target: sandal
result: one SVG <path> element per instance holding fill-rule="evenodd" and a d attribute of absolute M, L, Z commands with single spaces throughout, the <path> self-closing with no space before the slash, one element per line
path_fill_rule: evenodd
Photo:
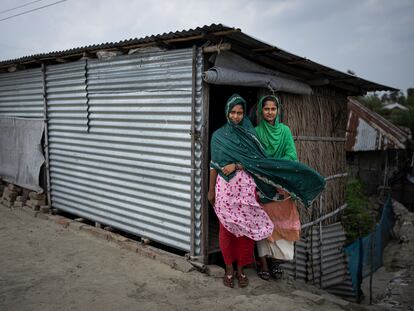
<path fill-rule="evenodd" d="M 271 267 L 270 268 L 270 272 L 273 278 L 274 277 L 276 279 L 280 279 L 283 275 L 283 270 L 279 263 L 273 263 Z"/>
<path fill-rule="evenodd" d="M 267 271 L 258 271 L 257 274 L 260 278 L 267 281 L 270 280 L 270 273 Z"/>
<path fill-rule="evenodd" d="M 244 287 L 248 286 L 249 282 L 249 281 L 246 275 L 242 273 L 243 274 L 237 274 L 238 284 L 239 282 L 239 287 L 243 288 Z"/>
<path fill-rule="evenodd" d="M 223 277 L 223 284 L 227 287 L 234 288 L 234 279 L 233 275 L 231 275 L 225 274 Z"/>

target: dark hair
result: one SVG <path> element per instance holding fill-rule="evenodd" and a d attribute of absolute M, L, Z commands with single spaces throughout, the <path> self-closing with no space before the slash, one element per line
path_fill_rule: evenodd
<path fill-rule="evenodd" d="M 240 107 L 244 110 L 242 111 L 246 110 L 244 109 L 244 105 L 242 103 L 238 103 L 234 105 L 230 111 L 235 107 L 238 106 L 242 106 Z"/>
<path fill-rule="evenodd" d="M 264 107 L 266 102 L 269 101 L 273 102 L 275 103 L 277 108 L 278 108 L 278 100 L 273 96 L 266 96 L 262 101 L 262 107 Z"/>

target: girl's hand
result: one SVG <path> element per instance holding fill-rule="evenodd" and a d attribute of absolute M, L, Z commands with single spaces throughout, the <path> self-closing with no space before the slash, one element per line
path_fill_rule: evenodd
<path fill-rule="evenodd" d="M 208 193 L 208 200 L 213 207 L 214 207 L 215 201 L 215 193 L 214 189 L 212 192 L 211 189 Z"/>
<path fill-rule="evenodd" d="M 236 170 L 236 164 L 232 163 L 227 165 L 222 168 L 222 171 L 226 176 L 232 173 Z"/>

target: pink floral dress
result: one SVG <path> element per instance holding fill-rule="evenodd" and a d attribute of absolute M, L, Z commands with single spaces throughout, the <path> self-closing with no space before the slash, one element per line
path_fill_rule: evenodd
<path fill-rule="evenodd" d="M 270 236 L 273 232 L 274 226 L 269 217 L 259 204 L 255 196 L 256 185 L 252 177 L 243 170 L 239 170 L 231 180 L 227 183 L 219 174 L 217 177 L 215 192 L 216 193 L 215 210 L 217 216 L 221 224 L 230 232 L 237 237 L 246 236 L 256 241 L 264 239 Z"/>

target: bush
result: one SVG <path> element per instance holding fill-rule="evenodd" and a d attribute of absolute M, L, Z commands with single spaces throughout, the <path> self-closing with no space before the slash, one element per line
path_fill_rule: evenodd
<path fill-rule="evenodd" d="M 361 181 L 357 179 L 353 179 L 347 184 L 346 193 L 346 199 L 347 207 L 344 212 L 343 220 L 342 221 L 346 232 L 347 238 L 348 243 L 352 242 L 360 237 L 362 237 L 370 233 L 373 223 L 372 217 L 370 211 L 373 210 L 373 204 L 369 200 L 363 193 L 363 185 Z"/>

